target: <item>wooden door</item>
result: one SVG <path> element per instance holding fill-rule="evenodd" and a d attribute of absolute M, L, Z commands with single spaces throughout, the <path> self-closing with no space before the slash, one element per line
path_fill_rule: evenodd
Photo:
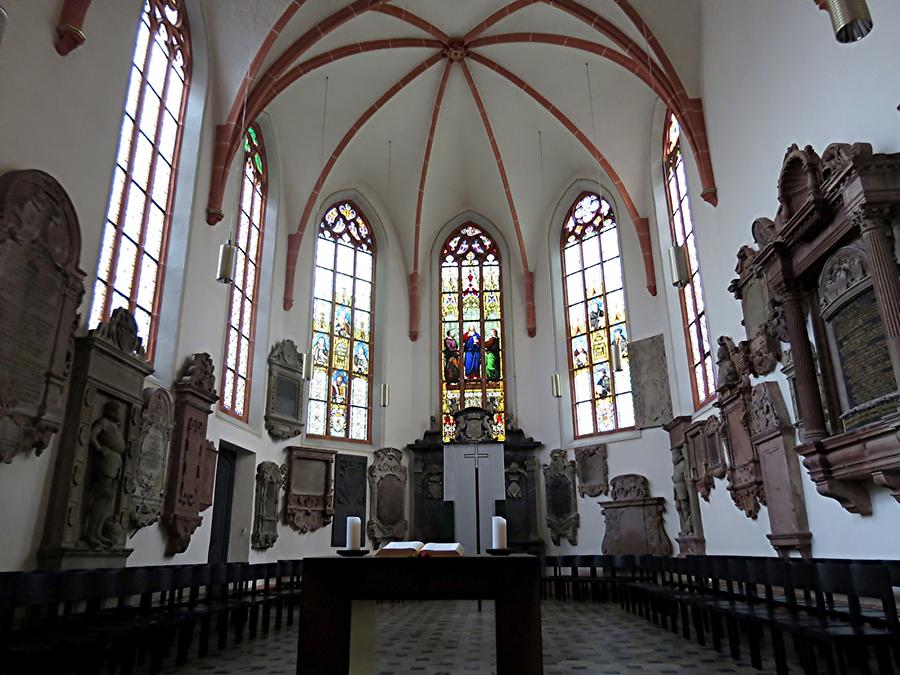
<path fill-rule="evenodd" d="M 228 552 L 235 478 L 236 453 L 221 442 L 218 453 L 212 520 L 212 529 L 210 539 L 208 559 L 209 563 L 223 563 L 228 561 Z"/>

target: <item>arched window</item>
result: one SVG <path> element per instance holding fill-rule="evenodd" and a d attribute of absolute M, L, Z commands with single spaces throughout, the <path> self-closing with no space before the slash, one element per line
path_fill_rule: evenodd
<path fill-rule="evenodd" d="M 683 323 L 690 370 L 693 400 L 696 410 L 715 397 L 712 359 L 700 271 L 685 172 L 685 166 L 679 125 L 673 114 L 668 112 L 665 130 L 663 156 L 667 206 L 673 242 L 678 245 L 686 244 L 689 275 L 689 283 L 680 290 Z"/>
<path fill-rule="evenodd" d="M 236 230 L 236 242 L 238 250 L 234 283 L 230 287 L 228 309 L 220 403 L 222 410 L 244 421 L 248 418 L 257 311 L 258 275 L 262 251 L 267 191 L 266 156 L 262 136 L 257 124 L 249 128 L 244 140 L 244 168 L 241 186 L 239 219 Z"/>
<path fill-rule="evenodd" d="M 562 229 L 561 240 L 563 283 L 566 312 L 567 341 L 575 436 L 582 437 L 634 427 L 634 414 L 627 346 L 628 335 L 618 228 L 614 213 L 608 201 L 596 193 L 582 193 L 572 206 Z M 620 364 L 615 361 L 613 344 L 621 357 Z"/>
<path fill-rule="evenodd" d="M 312 370 L 309 397 L 307 435 L 370 443 L 372 373 L 371 358 L 372 354 L 375 255 L 375 240 L 363 212 L 353 202 L 343 201 L 329 207 L 320 223 L 316 244 L 311 351 Z"/>
<path fill-rule="evenodd" d="M 150 361 L 154 355 L 170 224 L 172 213 L 180 147 L 191 69 L 189 35 L 186 12 L 182 0 L 146 0 L 138 31 L 124 113 L 119 135 L 118 153 L 99 259 L 97 277 L 93 291 L 90 326 L 107 319 L 115 308 L 124 307 L 133 312 Z"/>
<path fill-rule="evenodd" d="M 506 407 L 504 353 L 501 347 L 504 339 L 502 309 L 501 258 L 495 242 L 479 227 L 468 222 L 449 236 L 442 248 L 441 257 L 440 309 L 441 315 L 441 397 L 443 437 L 446 442 L 452 440 L 455 426 L 452 412 L 468 407 L 480 407 L 493 412 L 492 436 L 497 442 L 505 439 L 505 413 Z"/>

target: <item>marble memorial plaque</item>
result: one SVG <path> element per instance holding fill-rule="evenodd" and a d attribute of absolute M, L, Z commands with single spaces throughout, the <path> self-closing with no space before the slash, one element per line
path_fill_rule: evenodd
<path fill-rule="evenodd" d="M 634 402 L 635 425 L 640 428 L 660 427 L 672 419 L 672 406 L 664 341 L 662 334 L 631 342 L 629 346 L 629 355 Z"/>

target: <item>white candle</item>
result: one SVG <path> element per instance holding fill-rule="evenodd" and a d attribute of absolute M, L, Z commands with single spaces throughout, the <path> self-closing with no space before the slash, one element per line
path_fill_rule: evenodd
<path fill-rule="evenodd" d="M 503 550 L 507 548 L 507 524 L 505 518 L 498 516 L 494 516 L 492 519 L 492 548 Z"/>
<path fill-rule="evenodd" d="M 360 548 L 361 520 L 359 517 L 353 516 L 349 516 L 346 520 L 346 549 L 356 550 Z"/>

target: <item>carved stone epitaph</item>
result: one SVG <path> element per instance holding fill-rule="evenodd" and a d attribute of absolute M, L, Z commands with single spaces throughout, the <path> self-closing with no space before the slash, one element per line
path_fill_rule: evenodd
<path fill-rule="evenodd" d="M 577 533 L 580 522 L 580 516 L 577 509 L 576 488 L 576 470 L 575 461 L 569 459 L 566 449 L 557 449 L 550 452 L 550 463 L 543 468 L 547 510 L 546 520 L 553 543 L 558 546 L 563 537 L 572 545 L 577 545 Z"/>
<path fill-rule="evenodd" d="M 689 451 L 685 433 L 691 422 L 690 417 L 683 416 L 672 419 L 664 428 L 669 434 L 673 468 L 673 495 L 680 526 L 677 538 L 680 556 L 705 554 L 705 542 L 697 490 L 691 489 L 692 457 Z"/>
<path fill-rule="evenodd" d="M 166 555 L 171 556 L 186 551 L 193 533 L 202 522 L 201 512 L 211 506 L 217 457 L 215 446 L 207 438 L 207 421 L 213 405 L 217 400 L 214 367 L 211 357 L 205 353 L 196 353 L 187 359 L 180 377 L 173 386 L 175 393 L 175 420 L 167 490 L 162 521 L 167 534 Z"/>
<path fill-rule="evenodd" d="M 285 486 L 284 515 L 285 523 L 302 534 L 316 531 L 331 522 L 334 514 L 334 460 L 337 451 L 292 446 L 286 448 Z"/>
<path fill-rule="evenodd" d="M 606 524 L 602 547 L 603 554 L 670 555 L 672 551 L 672 546 L 664 527 L 663 516 L 665 509 L 665 499 L 661 497 L 650 497 L 648 478 L 635 474 L 626 474 L 611 479 L 611 501 L 599 502 Z"/>
<path fill-rule="evenodd" d="M 288 338 L 273 345 L 268 358 L 269 369 L 265 421 L 267 431 L 272 438 L 281 439 L 296 437 L 301 433 L 304 423 L 302 411 L 302 395 L 303 389 L 304 357 L 297 349 L 295 343 Z"/>
<path fill-rule="evenodd" d="M 277 527 L 279 516 L 279 494 L 283 481 L 283 477 L 280 466 L 276 462 L 266 461 L 259 464 L 256 471 L 255 500 L 253 527 L 251 541 L 253 548 L 260 549 L 267 549 L 274 545 L 278 537 Z"/>
<path fill-rule="evenodd" d="M 136 476 L 131 496 L 130 527 L 137 529 L 151 525 L 159 519 L 163 504 L 167 476 L 166 472 L 174 423 L 174 408 L 171 396 L 166 390 L 159 388 L 146 388 L 143 393 L 142 424 L 136 466 Z"/>
<path fill-rule="evenodd" d="M 575 448 L 574 452 L 578 478 L 578 492 L 580 496 L 595 497 L 607 494 L 609 489 L 608 460 L 608 452 L 605 444 L 598 444 L 590 446 Z"/>
<path fill-rule="evenodd" d="M 700 420 L 689 425 L 685 431 L 685 440 L 689 457 L 690 482 L 692 486 L 704 500 L 709 501 L 709 494 L 715 486 L 715 478 L 725 478 L 727 469 L 723 452 L 723 446 L 720 434 L 720 419 L 716 416 L 712 416 L 704 420 Z"/>
<path fill-rule="evenodd" d="M 42 566 L 52 568 L 121 567 L 131 551 L 125 548 L 130 510 L 130 495 L 134 490 L 140 441 L 143 380 L 153 369 L 147 364 L 134 318 L 127 310 L 120 308 L 114 311 L 110 320 L 76 341 L 65 423 L 60 439 L 42 546 L 38 556 Z"/>
<path fill-rule="evenodd" d="M 346 519 L 350 516 L 360 517 L 362 523 L 366 523 L 366 490 L 367 478 L 366 471 L 368 462 L 366 457 L 341 453 L 337 455 L 335 462 L 335 485 L 334 518 L 332 525 L 331 545 L 343 548 L 346 544 Z M 364 534 L 361 528 L 359 545 L 364 546 L 365 540 Z M 437 497 L 442 500 L 442 494 Z"/>
<path fill-rule="evenodd" d="M 490 411 L 476 407 L 468 407 L 454 414 L 455 423 L 454 442 L 464 444 L 493 442 L 493 436 L 492 415 Z"/>
<path fill-rule="evenodd" d="M 405 503 L 407 476 L 407 468 L 402 465 L 402 453 L 399 449 L 387 447 L 375 451 L 373 464 L 368 469 L 370 504 L 370 518 L 367 524 L 367 534 L 374 548 L 379 548 L 386 543 L 403 540 L 406 536 L 408 528 Z"/>
<path fill-rule="evenodd" d="M 63 187 L 48 174 L 36 169 L 8 172 L 0 177 L 0 461 L 8 463 L 18 454 L 33 449 L 39 456 L 62 425 L 65 389 L 72 363 L 73 337 L 78 321 L 76 312 L 84 291 L 83 280 L 85 274 L 78 266 L 81 249 L 80 227 L 72 204 Z"/>
<path fill-rule="evenodd" d="M 672 418 L 672 406 L 664 339 L 662 334 L 630 342 L 628 347 L 634 402 L 635 426 L 641 429 L 662 426 Z"/>

